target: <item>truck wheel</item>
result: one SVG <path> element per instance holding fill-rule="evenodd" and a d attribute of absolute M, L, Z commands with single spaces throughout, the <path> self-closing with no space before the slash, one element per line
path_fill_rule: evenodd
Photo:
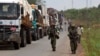
<path fill-rule="evenodd" d="M 36 33 L 32 32 L 31 36 L 32 34 L 32 40 L 35 41 L 36 41 L 36 34 L 38 33 L 34 32 Z"/>
<path fill-rule="evenodd" d="M 38 28 L 37 34 L 37 38 L 35 39 L 39 40 L 40 38 L 40 31 L 39 33 L 40 30 Z"/>
<path fill-rule="evenodd" d="M 16 50 L 20 49 L 20 44 L 16 42 L 13 42 L 14 46 L 14 47 Z"/>
<path fill-rule="evenodd" d="M 26 34 L 25 30 L 21 30 L 20 35 L 21 33 L 21 45 L 19 46 L 24 47 L 26 46 Z"/>
<path fill-rule="evenodd" d="M 43 34 L 44 32 L 43 36 L 47 36 L 47 30 L 45 30 L 47 29 L 43 30 Z"/>
<path fill-rule="evenodd" d="M 43 29 L 40 29 L 40 38 L 43 38 L 44 36 Z"/>
<path fill-rule="evenodd" d="M 32 39 L 31 34 L 29 30 L 26 30 L 26 40 L 28 44 L 31 44 Z"/>

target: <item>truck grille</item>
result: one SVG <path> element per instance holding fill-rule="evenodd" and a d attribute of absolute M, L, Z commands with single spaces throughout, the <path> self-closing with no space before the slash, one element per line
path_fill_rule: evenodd
<path fill-rule="evenodd" d="M 11 33 L 10 26 L 0 26 L 0 40 L 7 40 L 9 37 Z"/>

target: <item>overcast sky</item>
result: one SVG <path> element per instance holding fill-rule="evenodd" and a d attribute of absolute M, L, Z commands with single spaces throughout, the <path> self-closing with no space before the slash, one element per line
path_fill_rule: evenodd
<path fill-rule="evenodd" d="M 47 7 L 52 7 L 58 10 L 63 10 L 72 8 L 72 0 L 44 0 L 46 1 L 45 5 L 46 3 Z M 86 3 L 87 5 L 86 1 L 88 1 L 88 7 L 89 7 L 93 6 L 91 7 L 96 6 L 97 7 L 99 3 L 100 5 L 100 0 L 73 0 L 73 7 L 76 8 L 83 8 L 87 6 Z"/>

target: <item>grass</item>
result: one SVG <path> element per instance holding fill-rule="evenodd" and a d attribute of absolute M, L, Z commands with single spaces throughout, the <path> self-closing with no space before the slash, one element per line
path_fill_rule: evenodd
<path fill-rule="evenodd" d="M 82 44 L 84 48 L 86 55 L 84 56 L 100 56 L 100 28 L 92 28 L 90 29 L 85 29 L 82 39 Z"/>

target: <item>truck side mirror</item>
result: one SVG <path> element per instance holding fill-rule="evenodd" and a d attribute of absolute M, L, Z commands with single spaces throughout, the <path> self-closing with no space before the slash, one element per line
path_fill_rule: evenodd
<path fill-rule="evenodd" d="M 19 16 L 20 14 L 20 5 L 18 3 L 17 8 L 18 12 L 17 12 Z"/>
<path fill-rule="evenodd" d="M 21 12 L 22 16 L 24 13 L 24 9 L 25 8 L 21 7 Z"/>

